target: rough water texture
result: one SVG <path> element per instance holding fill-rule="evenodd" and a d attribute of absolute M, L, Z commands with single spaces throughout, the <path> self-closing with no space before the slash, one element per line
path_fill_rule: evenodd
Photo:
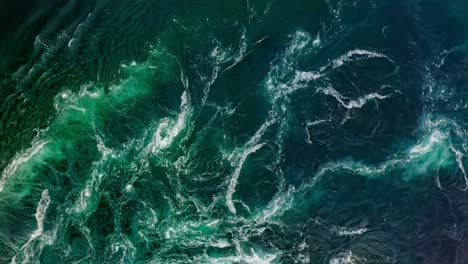
<path fill-rule="evenodd" d="M 147 0 L 19 1 L 5 0 L 0 3 L 0 247 L 0 263 L 324 263 L 335 264 L 392 263 L 431 264 L 468 263 L 468 245 L 464 236 L 468 231 L 468 178 L 466 170 L 468 146 L 468 2 L 460 0 L 333 0 L 157 1 Z"/>

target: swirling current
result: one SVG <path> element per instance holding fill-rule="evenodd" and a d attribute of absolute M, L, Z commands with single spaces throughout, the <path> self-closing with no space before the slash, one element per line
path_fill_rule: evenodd
<path fill-rule="evenodd" d="M 4 0 L 0 2 L 0 224 L 0 263 L 201 263 L 454 264 L 468 263 L 468 195 L 467 157 L 468 139 L 468 2 L 460 0 L 186 0 L 175 1 L 159 0 Z"/>

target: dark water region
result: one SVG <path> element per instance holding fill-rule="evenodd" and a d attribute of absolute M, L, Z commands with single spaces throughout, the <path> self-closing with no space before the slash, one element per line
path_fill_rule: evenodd
<path fill-rule="evenodd" d="M 0 263 L 327 263 L 331 264 L 392 263 L 468 263 L 466 239 L 468 208 L 467 200 L 468 102 L 468 5 L 467 1 L 411 0 L 298 0 L 188 1 L 114 0 L 91 1 L 3 0 L 0 7 Z"/>

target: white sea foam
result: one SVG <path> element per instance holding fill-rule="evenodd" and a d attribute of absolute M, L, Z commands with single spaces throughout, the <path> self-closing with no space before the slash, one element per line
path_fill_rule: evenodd
<path fill-rule="evenodd" d="M 333 229 L 339 236 L 352 236 L 361 235 L 367 232 L 367 228 L 362 228 L 356 229 L 341 227 L 337 227 Z"/>
<path fill-rule="evenodd" d="M 465 181 L 465 185 L 464 189 L 465 191 L 468 190 L 468 179 L 463 163 L 463 153 L 451 145 L 450 147 L 452 151 L 455 155 L 458 166 L 463 175 Z"/>
<path fill-rule="evenodd" d="M 416 145 L 409 149 L 409 153 L 410 157 L 417 157 L 424 154 L 428 153 L 433 149 L 434 145 L 446 139 L 447 135 L 446 135 L 441 131 L 437 129 L 431 133 L 428 139 L 423 140 Z"/>
<path fill-rule="evenodd" d="M 302 82 L 307 82 L 319 79 L 323 77 L 324 76 L 322 73 L 310 71 L 309 72 L 303 71 L 296 71 L 295 74 L 295 76 L 292 82 L 294 84 L 299 84 Z"/>
<path fill-rule="evenodd" d="M 385 54 L 372 51 L 358 49 L 354 49 L 349 51 L 343 55 L 339 56 L 338 58 L 334 59 L 328 64 L 320 68 L 320 71 L 323 72 L 331 68 L 333 69 L 341 66 L 351 61 L 361 60 L 365 59 L 374 58 L 384 58 L 391 62 L 392 63 L 394 63 L 392 59 L 391 59 L 386 55 Z"/>
<path fill-rule="evenodd" d="M 316 37 L 313 41 L 312 43 L 313 47 L 317 48 L 318 47 L 321 45 L 321 38 L 319 32 Z"/>
<path fill-rule="evenodd" d="M 351 251 L 347 251 L 337 254 L 337 255 L 330 259 L 329 264 L 352 264 L 354 263 L 353 258 L 353 254 Z"/>
<path fill-rule="evenodd" d="M 32 165 L 26 164 L 35 157 L 40 154 L 41 150 L 50 142 L 44 140 L 35 142 L 30 148 L 25 151 L 21 153 L 16 155 L 10 162 L 3 171 L 1 175 L 0 184 L 0 192 L 2 192 L 7 181 L 9 177 L 13 175 L 21 168 L 23 169 L 23 173 L 32 173 Z"/>
<path fill-rule="evenodd" d="M 319 125 L 330 121 L 330 119 L 322 119 L 318 120 L 312 121 L 307 121 L 306 124 L 305 131 L 306 135 L 306 139 L 305 141 L 309 144 L 313 144 L 310 134 L 308 129 L 311 127 Z"/>
<path fill-rule="evenodd" d="M 111 253 L 111 259 L 115 260 L 115 263 L 119 263 L 120 264 L 128 262 L 133 262 L 135 259 L 136 252 L 137 250 L 130 239 L 128 239 L 125 235 L 119 234 L 120 235 L 113 236 L 109 246 Z M 118 261 L 116 260 L 119 259 Z"/>
<path fill-rule="evenodd" d="M 154 136 L 150 145 L 152 153 L 156 153 L 168 147 L 172 144 L 174 140 L 180 133 L 185 127 L 188 118 L 190 113 L 190 107 L 188 101 L 188 94 L 184 91 L 181 96 L 180 113 L 175 121 L 169 118 L 165 118 L 161 119 L 158 125 Z"/>
<path fill-rule="evenodd" d="M 226 195 L 226 204 L 228 208 L 231 212 L 235 214 L 236 213 L 236 209 L 234 206 L 232 199 L 233 194 L 234 194 L 238 179 L 244 163 L 247 158 L 250 154 L 254 153 L 259 149 L 264 146 L 264 142 L 260 144 L 255 145 L 252 147 L 247 149 L 243 152 L 242 153 L 238 161 L 238 166 L 237 164 L 236 168 L 229 181 L 228 187 Z"/>
<path fill-rule="evenodd" d="M 41 198 L 37 206 L 35 216 L 36 220 L 37 228 L 30 236 L 28 240 L 20 249 L 19 253 L 15 255 L 12 259 L 11 263 L 14 264 L 18 263 L 17 260 L 21 260 L 20 264 L 27 264 L 31 263 L 34 257 L 37 253 L 34 247 L 34 242 L 41 237 L 44 233 L 44 222 L 47 211 L 49 206 L 51 202 L 51 198 L 50 198 L 48 189 L 46 189 L 41 193 Z M 39 248 L 43 248 L 44 244 L 40 242 Z M 45 242 L 51 242 L 50 240 Z"/>
<path fill-rule="evenodd" d="M 289 210 L 293 205 L 294 200 L 294 196 L 296 192 L 295 186 L 290 186 L 287 190 L 280 194 L 275 196 L 275 198 L 271 200 L 267 206 L 261 212 L 258 216 L 259 219 L 264 222 L 269 220 L 273 217 L 283 215 L 285 211 Z"/>
<path fill-rule="evenodd" d="M 247 31 L 244 27 L 242 34 L 240 38 L 240 42 L 238 50 L 238 54 L 233 59 L 233 63 L 226 68 L 225 70 L 229 70 L 240 62 L 245 58 L 248 45 L 247 42 Z"/>
<path fill-rule="evenodd" d="M 306 122 L 306 126 L 309 127 L 315 126 L 323 123 L 328 122 L 331 120 L 329 119 L 320 119 L 318 120 L 312 121 L 308 121 Z"/>
<path fill-rule="evenodd" d="M 288 47 L 286 55 L 288 56 L 297 55 L 309 44 L 311 40 L 311 36 L 307 32 L 298 30 L 300 31 L 296 31 L 292 39 L 291 45 Z"/>
<path fill-rule="evenodd" d="M 276 260 L 278 256 L 277 254 L 265 253 L 256 252 L 253 248 L 249 248 L 249 252 L 245 252 L 240 246 L 238 241 L 234 241 L 235 246 L 237 254 L 236 256 L 230 256 L 218 258 L 210 258 L 210 263 L 234 263 L 257 264 L 268 264 L 272 263 Z"/>
<path fill-rule="evenodd" d="M 306 48 L 311 41 L 311 37 L 307 32 L 301 31 L 296 31 L 292 38 L 290 43 L 284 52 L 277 59 L 278 63 L 271 68 L 266 80 L 266 87 L 274 101 L 298 89 L 303 88 L 305 83 L 309 80 L 319 78 L 319 73 L 297 71 L 293 80 L 290 79 L 290 75 L 294 73 L 298 59 L 303 54 L 307 52 Z"/>
<path fill-rule="evenodd" d="M 35 215 L 36 220 L 37 224 L 37 229 L 31 236 L 29 240 L 30 241 L 31 241 L 43 234 L 44 228 L 44 221 L 46 213 L 51 201 L 49 194 L 49 192 L 46 188 L 42 193 L 41 198 L 38 204 Z"/>
<path fill-rule="evenodd" d="M 211 242 L 209 245 L 213 247 L 221 248 L 225 248 L 230 246 L 230 243 L 226 240 L 217 240 L 219 241 Z"/>
<path fill-rule="evenodd" d="M 359 97 L 358 98 L 353 100 L 340 94 L 340 93 L 331 87 L 327 87 L 322 89 L 321 90 L 323 94 L 332 96 L 344 107 L 348 109 L 356 108 L 360 108 L 366 104 L 367 102 L 375 100 L 382 100 L 387 98 L 391 96 L 392 95 L 383 95 L 376 93 L 372 93 Z"/>
<path fill-rule="evenodd" d="M 226 205 L 231 212 L 235 214 L 236 212 L 232 199 L 233 194 L 234 194 L 238 179 L 244 163 L 248 156 L 255 152 L 259 149 L 264 146 L 264 143 L 259 143 L 260 139 L 269 127 L 277 121 L 270 117 L 256 132 L 243 147 L 235 149 L 228 158 L 228 159 L 235 168 L 235 169 L 228 183 L 228 186 L 226 194 Z"/>

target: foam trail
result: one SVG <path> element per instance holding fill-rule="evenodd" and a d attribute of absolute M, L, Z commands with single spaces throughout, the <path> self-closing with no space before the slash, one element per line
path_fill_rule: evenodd
<path fill-rule="evenodd" d="M 38 204 L 35 215 L 36 220 L 37 224 L 37 230 L 32 234 L 30 240 L 28 241 L 31 241 L 42 235 L 42 234 L 44 230 L 44 223 L 45 215 L 50 204 L 51 200 L 49 195 L 49 191 L 46 189 L 41 193 L 41 198 Z"/>
<path fill-rule="evenodd" d="M 172 144 L 174 140 L 180 133 L 184 129 L 190 114 L 190 109 L 188 101 L 188 95 L 186 91 L 184 91 L 181 96 L 180 112 L 175 122 L 168 118 L 163 118 L 158 125 L 152 142 L 150 145 L 152 153 L 157 153 L 162 150 L 168 148 Z"/>
<path fill-rule="evenodd" d="M 450 147 L 452 151 L 455 155 L 458 166 L 463 175 L 465 181 L 465 185 L 464 189 L 465 191 L 468 190 L 468 178 L 462 161 L 463 157 L 464 156 L 462 152 L 456 149 L 451 145 Z"/>
<path fill-rule="evenodd" d="M 302 71 L 296 71 L 295 74 L 294 78 L 292 82 L 294 84 L 298 85 L 303 82 L 307 82 L 320 79 L 321 78 L 325 75 L 319 72 L 309 71 L 310 72 Z"/>
<path fill-rule="evenodd" d="M 271 201 L 269 203 L 255 218 L 263 222 L 267 222 L 268 221 L 275 216 L 279 216 L 282 215 L 289 209 L 293 206 L 294 198 L 296 191 L 295 186 L 289 186 L 286 192 L 284 192 L 276 197 Z"/>
<path fill-rule="evenodd" d="M 384 58 L 394 64 L 393 60 L 391 59 L 386 55 L 385 54 L 371 51 L 358 49 L 354 49 L 349 51 L 345 54 L 337 58 L 332 60 L 331 63 L 327 64 L 326 66 L 322 66 L 320 69 L 321 73 L 331 68 L 332 69 L 339 67 L 343 65 L 348 62 L 352 61 L 365 59 L 372 58 Z"/>
<path fill-rule="evenodd" d="M 334 97 L 342 106 L 348 109 L 358 108 L 362 108 L 368 101 L 379 99 L 377 100 L 382 100 L 387 98 L 391 96 L 389 95 L 383 95 L 376 93 L 371 93 L 360 97 L 354 100 L 350 100 L 347 102 L 344 101 L 350 98 L 342 96 L 339 92 L 334 89 L 330 87 L 326 87 L 328 88 L 321 89 L 322 93 L 326 95 L 330 95 Z"/>
<path fill-rule="evenodd" d="M 344 161 L 335 163 L 335 167 L 346 170 L 353 171 L 364 176 L 373 177 L 377 177 L 395 170 L 403 170 L 404 172 L 403 176 L 407 179 L 410 179 L 419 176 L 424 175 L 429 171 L 434 171 L 436 168 L 449 166 L 452 160 L 452 156 L 449 150 L 449 136 L 448 132 L 443 132 L 439 129 L 432 130 L 428 133 L 415 145 L 399 155 L 396 158 L 388 160 L 377 165 L 371 166 L 365 165 L 360 162 L 352 161 Z"/>
<path fill-rule="evenodd" d="M 353 258 L 353 254 L 351 251 L 347 251 L 338 254 L 331 259 L 330 258 L 329 264 L 353 264 L 354 262 Z"/>
<path fill-rule="evenodd" d="M 32 233 L 29 239 L 21 248 L 19 253 L 13 257 L 11 263 L 16 264 L 17 262 L 17 258 L 22 258 L 21 264 L 26 264 L 33 262 L 33 258 L 36 252 L 33 244 L 35 240 L 42 236 L 44 232 L 44 222 L 47 211 L 49 206 L 51 202 L 48 189 L 46 189 L 41 193 L 41 198 L 37 206 L 35 216 L 37 225 L 37 229 Z M 44 247 L 41 244 L 40 247 Z"/>
<path fill-rule="evenodd" d="M 258 264 L 269 264 L 274 263 L 275 259 L 277 259 L 277 254 L 260 254 L 253 249 L 254 248 L 249 248 L 250 253 L 246 253 L 241 247 L 238 241 L 234 241 L 237 255 L 233 256 L 218 258 L 210 258 L 210 263 L 235 263 Z"/>
<path fill-rule="evenodd" d="M 243 148 L 235 149 L 228 159 L 231 163 L 236 168 L 229 181 L 227 190 L 226 195 L 226 205 L 231 213 L 236 213 L 236 210 L 232 201 L 232 197 L 235 191 L 238 179 L 244 163 L 248 156 L 255 152 L 259 149 L 264 146 L 264 143 L 258 143 L 261 138 L 265 132 L 272 124 L 276 122 L 275 118 L 270 118 L 262 125 L 244 146 Z"/>
<path fill-rule="evenodd" d="M 254 153 L 259 149 L 264 146 L 264 143 L 262 143 L 254 146 L 244 151 L 238 161 L 238 164 L 229 182 L 227 191 L 226 196 L 226 204 L 228 208 L 231 212 L 235 214 L 236 210 L 232 201 L 232 197 L 235 191 L 235 188 L 237 184 L 238 179 L 244 163 L 247 158 L 250 154 Z"/>
<path fill-rule="evenodd" d="M 92 202 L 97 199 L 95 194 L 97 193 L 102 180 L 104 176 L 103 168 L 109 160 L 113 159 L 118 157 L 114 150 L 110 149 L 104 145 L 102 138 L 96 134 L 96 139 L 98 151 L 101 153 L 101 157 L 99 160 L 92 163 L 93 168 L 91 173 L 90 178 L 86 183 L 84 189 L 80 193 L 79 199 L 75 206 L 69 209 L 73 210 L 74 214 L 79 214 L 83 212 L 87 212 L 93 209 L 91 205 L 96 205 Z"/>
<path fill-rule="evenodd" d="M 305 141 L 309 144 L 313 144 L 308 128 L 311 127 L 319 125 L 323 123 L 331 121 L 328 119 L 321 119 L 319 120 L 311 121 L 307 121 L 306 124 L 305 131 L 306 135 L 306 139 Z"/>
<path fill-rule="evenodd" d="M 295 72 L 295 67 L 300 56 L 307 53 L 306 47 L 311 43 L 311 37 L 307 32 L 301 31 L 296 31 L 292 38 L 290 43 L 282 55 L 276 59 L 280 62 L 273 66 L 268 74 L 266 81 L 266 87 L 274 102 L 288 94 L 305 87 L 304 81 L 311 80 L 320 78 L 320 73 L 297 72 L 294 79 L 291 81 L 289 75 Z"/>
<path fill-rule="evenodd" d="M 337 228 L 332 229 L 340 236 L 352 236 L 361 235 L 367 232 L 367 228 L 353 229 L 341 227 Z"/>

